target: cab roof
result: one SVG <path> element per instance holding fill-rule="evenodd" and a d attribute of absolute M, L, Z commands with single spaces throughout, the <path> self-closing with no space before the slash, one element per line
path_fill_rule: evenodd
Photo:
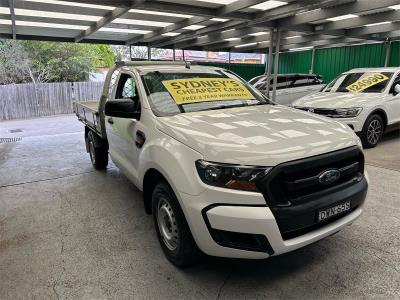
<path fill-rule="evenodd" d="M 135 69 L 139 71 L 139 73 L 144 73 L 156 71 L 163 72 L 172 72 L 183 73 L 202 72 L 200 73 L 209 72 L 214 72 L 217 70 L 224 70 L 221 68 L 209 66 L 189 65 L 191 66 L 187 67 L 184 65 L 150 65 L 146 66 L 142 66 L 132 67 Z"/>
<path fill-rule="evenodd" d="M 194 72 L 210 72 L 218 70 L 223 70 L 222 68 L 207 66 L 192 65 L 190 62 L 184 62 L 162 61 L 121 61 L 116 63 L 116 67 L 122 67 L 130 69 L 135 69 L 140 73 L 144 73 L 156 71 L 163 72 L 183 72 L 181 73 L 189 72 L 187 73 Z"/>

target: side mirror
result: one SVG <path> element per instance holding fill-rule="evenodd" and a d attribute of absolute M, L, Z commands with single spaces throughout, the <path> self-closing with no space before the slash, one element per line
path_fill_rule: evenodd
<path fill-rule="evenodd" d="M 395 96 L 400 93 L 400 83 L 395 83 L 395 84 L 392 91 L 393 96 Z"/>
<path fill-rule="evenodd" d="M 135 119 L 139 120 L 140 118 L 140 111 L 137 111 L 137 107 L 138 107 L 137 103 L 131 100 L 111 100 L 106 102 L 105 107 L 105 114 L 106 116 L 122 118 Z"/>

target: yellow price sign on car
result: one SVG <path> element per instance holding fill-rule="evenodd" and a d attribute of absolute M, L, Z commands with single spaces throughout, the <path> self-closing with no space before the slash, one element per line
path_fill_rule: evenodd
<path fill-rule="evenodd" d="M 229 78 L 192 78 L 188 79 L 166 80 L 162 82 L 177 104 L 183 104 L 204 102 L 213 101 L 236 100 L 234 99 L 248 100 L 255 99 L 252 93 L 238 80 Z"/>
<path fill-rule="evenodd" d="M 389 79 L 386 75 L 379 73 L 371 73 L 364 75 L 358 79 L 358 80 L 351 84 L 346 87 L 347 90 L 353 93 L 357 93 L 361 92 L 366 89 L 379 83 L 385 81 Z"/>

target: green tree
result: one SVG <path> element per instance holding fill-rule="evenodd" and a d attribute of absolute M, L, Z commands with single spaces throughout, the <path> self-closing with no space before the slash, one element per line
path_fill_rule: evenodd
<path fill-rule="evenodd" d="M 87 79 L 89 73 L 95 71 L 97 67 L 110 67 L 114 62 L 114 54 L 108 45 L 85 44 L 50 42 L 32 41 L 0 41 L 0 62 L 2 66 L 0 68 L 0 84 L 27 82 L 51 82 L 74 81 L 82 81 Z"/>

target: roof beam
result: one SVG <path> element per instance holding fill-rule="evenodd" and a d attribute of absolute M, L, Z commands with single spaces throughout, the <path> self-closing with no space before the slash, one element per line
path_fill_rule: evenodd
<path fill-rule="evenodd" d="M 204 47 L 208 50 L 229 49 L 242 44 L 256 43 L 269 41 L 270 37 L 269 34 L 262 34 L 264 35 L 254 36 L 250 36 L 242 38 L 237 40 L 231 41 L 224 41 L 221 43 L 216 44 L 209 46 L 208 45 Z"/>
<path fill-rule="evenodd" d="M 198 46 L 207 45 L 220 44 L 223 40 L 236 37 L 237 36 L 246 36 L 252 33 L 258 32 L 263 30 L 255 27 L 248 27 L 241 29 L 235 29 L 223 32 L 220 32 L 200 37 L 197 37 L 191 40 L 184 41 L 174 44 L 176 48 L 185 48 Z"/>
<path fill-rule="evenodd" d="M 165 33 L 171 32 L 192 25 L 207 21 L 210 17 L 202 17 L 196 16 L 198 17 L 192 17 L 166 27 L 155 30 L 147 34 L 142 35 L 129 40 L 125 43 L 128 45 L 134 44 L 138 42 L 145 41 L 155 37 L 160 36 Z M 216 9 L 215 16 L 219 17 L 227 15 L 236 11 L 242 9 L 264 2 L 266 0 L 238 0 L 234 2 L 227 5 L 224 5 Z"/>
<path fill-rule="evenodd" d="M 335 37 L 335 38 L 316 41 L 305 43 L 293 44 L 285 45 L 280 49 L 283 50 L 288 50 L 296 48 L 309 47 L 320 47 L 334 45 L 341 44 L 345 44 L 358 42 L 362 42 L 365 40 L 360 39 L 345 37 Z"/>
<path fill-rule="evenodd" d="M 259 43 L 265 43 L 268 45 L 270 37 L 269 34 L 264 34 L 262 35 L 245 37 L 241 39 L 232 41 L 223 42 L 216 45 L 214 45 L 210 47 L 203 47 L 208 50 L 213 50 L 222 49 L 233 50 L 230 48 L 233 48 L 242 44 Z M 285 45 L 287 43 L 284 41 L 290 41 L 294 40 L 296 41 L 293 43 L 301 42 L 304 38 L 306 41 L 311 40 L 315 40 L 308 37 L 310 36 L 306 36 L 288 39 L 286 38 L 288 37 L 297 35 L 297 32 L 288 31 L 286 32 L 282 32 L 281 35 L 281 45 Z"/>
<path fill-rule="evenodd" d="M 248 22 L 241 22 L 231 28 L 241 29 L 245 28 L 249 26 L 254 26 L 265 27 L 263 29 L 272 28 L 276 25 L 274 20 L 285 16 L 290 15 L 302 10 L 313 9 L 321 5 L 321 1 L 313 0 L 299 0 L 294 3 L 275 8 L 262 12 L 254 14 L 252 20 Z M 196 37 L 206 34 L 206 32 L 200 30 L 192 33 L 189 35 L 181 35 L 177 37 L 166 43 L 161 43 L 155 46 L 162 46 L 175 44 L 179 43 L 183 43 L 183 41 L 192 40 Z M 310 32 L 314 29 L 312 25 L 305 24 L 303 25 L 296 26 L 295 30 Z M 336 3 L 344 0 L 325 0 L 322 5 L 327 5 L 332 2 Z M 195 47 L 200 45 L 192 43 L 187 45 L 187 47 Z M 236 35 L 231 37 L 242 37 L 239 30 Z"/>
<path fill-rule="evenodd" d="M 24 1 L 15 1 L 15 9 L 24 9 L 40 11 L 60 13 L 60 12 L 64 13 L 84 15 L 98 16 L 99 17 L 103 16 L 112 9 L 92 8 L 86 7 L 70 6 L 65 4 L 61 4 L 57 3 L 59 1 L 55 1 L 52 3 L 47 3 Z M 65 0 L 71 2 L 82 2 L 80 1 L 73 1 Z M 95 4 L 92 1 L 91 4 Z"/>
<path fill-rule="evenodd" d="M 172 39 L 169 38 L 163 41 L 157 41 L 153 43 L 152 42 L 152 47 L 163 47 L 168 45 L 172 45 L 178 42 L 185 40 L 189 40 L 203 35 L 210 34 L 217 32 L 219 32 L 231 29 L 242 23 L 239 21 L 231 20 L 233 21 L 229 21 L 220 23 L 203 28 L 195 31 L 179 35 L 174 39 L 170 40 Z"/>
<path fill-rule="evenodd" d="M 129 9 L 130 9 L 143 3 L 146 0 L 132 0 L 134 1 L 130 1 L 130 5 L 126 7 L 118 7 L 111 11 L 107 13 L 99 20 L 89 27 L 89 28 L 82 32 L 78 34 L 75 38 L 75 42 L 79 42 L 84 39 L 88 37 L 92 34 L 96 32 L 101 28 L 115 20 L 117 18 L 129 11 Z"/>
<path fill-rule="evenodd" d="M 283 40 L 281 46 L 280 50 L 287 50 L 295 48 L 312 47 L 320 47 L 338 44 L 344 44 L 362 42 L 366 42 L 371 41 L 375 42 L 377 41 L 371 40 L 371 36 L 358 37 L 358 38 L 342 36 L 340 37 L 318 34 Z M 235 48 L 239 52 L 252 52 L 265 51 L 269 46 L 269 41 L 263 42 L 251 46 L 240 48 Z"/>
<path fill-rule="evenodd" d="M 324 20 L 330 18 L 348 14 L 362 13 L 368 11 L 386 8 L 389 6 L 400 4 L 400 0 L 391 0 L 369 1 L 355 1 L 336 6 L 325 8 L 320 9 L 293 16 L 280 19 L 277 23 L 277 26 L 286 28 L 292 26 L 307 23 Z"/>
<path fill-rule="evenodd" d="M 236 1 L 231 3 L 223 6 L 217 9 L 217 15 L 222 16 L 227 15 L 236 11 L 237 11 L 265 2 L 265 0 L 238 0 Z"/>
<path fill-rule="evenodd" d="M 399 21 L 394 23 L 382 24 L 378 25 L 368 26 L 369 27 L 364 26 L 362 27 L 345 30 L 344 29 L 345 35 L 345 36 L 349 35 L 354 36 L 359 36 L 375 34 L 382 33 L 391 32 L 400 30 L 400 25 Z"/>
<path fill-rule="evenodd" d="M 358 27 L 370 24 L 383 22 L 390 21 L 395 21 L 400 20 L 400 10 L 393 10 L 369 15 L 361 16 L 354 18 L 343 20 L 339 22 L 329 22 L 321 24 L 315 26 L 315 32 L 325 33 L 329 34 L 334 31 L 343 29 L 350 28 Z"/>
<path fill-rule="evenodd" d="M 304 11 L 311 10 L 317 8 L 321 6 L 321 1 L 317 0 L 299 0 L 295 2 L 287 5 L 278 7 L 273 9 L 261 12 L 255 14 L 253 21 L 250 23 L 253 25 L 267 21 L 270 21 L 276 19 L 285 17 L 290 16 L 295 13 L 298 13 Z M 324 0 L 325 4 L 335 0 Z M 338 0 L 334 1 L 338 3 Z"/>
<path fill-rule="evenodd" d="M 377 36 L 385 39 L 395 40 L 399 40 L 400 38 L 400 31 L 398 30 L 394 31 L 391 31 L 389 34 L 389 32 L 383 35 L 384 34 L 373 34 L 373 36 Z"/>
<path fill-rule="evenodd" d="M 218 17 L 218 10 L 214 8 L 207 7 L 194 5 L 164 2 L 160 1 L 154 1 L 148 0 L 145 5 L 139 6 L 144 9 L 156 11 L 176 13 L 187 14 L 206 17 L 211 18 Z M 233 12 L 226 14 L 226 18 L 240 20 L 248 21 L 252 18 L 251 14 L 239 12 Z"/>
<path fill-rule="evenodd" d="M 197 24 L 202 22 L 208 20 L 208 18 L 196 16 L 190 18 L 188 18 L 174 24 L 172 24 L 163 28 L 160 28 L 145 34 L 129 39 L 126 41 L 126 45 L 130 45 L 135 44 L 139 42 L 145 41 L 154 37 L 161 36 L 165 33 L 172 32 L 176 30 L 178 30 L 188 26 Z"/>

